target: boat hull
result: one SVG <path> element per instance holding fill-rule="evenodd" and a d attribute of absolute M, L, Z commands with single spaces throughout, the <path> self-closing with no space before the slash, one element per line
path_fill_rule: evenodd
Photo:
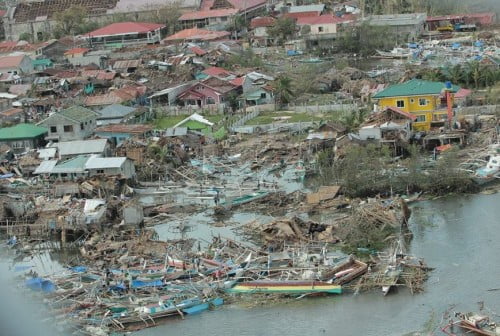
<path fill-rule="evenodd" d="M 322 282 L 309 282 L 305 281 L 291 282 L 266 282 L 257 281 L 251 282 L 238 283 L 227 291 L 233 293 L 263 293 L 286 294 L 299 294 L 297 295 L 305 294 L 318 293 L 337 294 L 341 294 L 342 290 L 341 286 Z"/>

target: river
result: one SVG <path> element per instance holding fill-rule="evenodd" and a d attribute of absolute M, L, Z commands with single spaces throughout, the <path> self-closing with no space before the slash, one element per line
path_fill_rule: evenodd
<path fill-rule="evenodd" d="M 166 324 L 156 328 L 143 330 L 133 335 L 140 336 L 181 335 L 267 335 L 378 335 L 402 335 L 413 332 L 435 330 L 437 335 L 442 334 L 436 326 L 443 325 L 442 316 L 445 311 L 478 311 L 478 302 L 483 302 L 487 313 L 500 313 L 500 291 L 487 291 L 500 286 L 500 194 L 458 196 L 416 203 L 413 207 L 413 213 L 410 224 L 414 235 L 411 245 L 411 253 L 424 258 L 429 265 L 435 268 L 426 284 L 424 293 L 412 295 L 405 289 L 400 289 L 398 293 L 391 293 L 384 298 L 379 291 L 356 295 L 350 294 L 320 298 L 303 299 L 290 302 L 250 308 L 236 304 L 224 306 L 217 310 L 186 318 L 169 320 Z"/>

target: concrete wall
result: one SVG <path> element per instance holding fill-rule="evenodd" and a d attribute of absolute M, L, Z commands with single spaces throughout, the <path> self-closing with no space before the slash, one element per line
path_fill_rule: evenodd
<path fill-rule="evenodd" d="M 91 135 L 95 129 L 97 120 L 93 119 L 83 124 L 83 130 L 80 123 L 75 123 L 63 117 L 56 114 L 54 114 L 47 119 L 40 123 L 49 130 L 47 138 L 52 139 L 57 139 L 61 141 L 83 140 Z M 73 131 L 64 131 L 64 126 L 72 126 Z M 56 127 L 55 131 L 52 127 Z"/>

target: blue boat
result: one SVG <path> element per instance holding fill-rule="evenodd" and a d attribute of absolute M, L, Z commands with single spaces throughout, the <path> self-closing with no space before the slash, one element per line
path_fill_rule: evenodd
<path fill-rule="evenodd" d="M 208 310 L 209 306 L 209 303 L 203 303 L 187 308 L 183 309 L 183 312 L 189 315 L 191 315 L 203 312 L 203 311 Z"/>

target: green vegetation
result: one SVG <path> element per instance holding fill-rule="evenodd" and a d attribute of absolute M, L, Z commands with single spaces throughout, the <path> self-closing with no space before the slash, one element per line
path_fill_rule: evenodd
<path fill-rule="evenodd" d="M 296 33 L 297 29 L 297 26 L 294 19 L 287 17 L 279 17 L 275 22 L 273 26 L 267 28 L 267 32 L 270 37 L 275 40 L 277 44 L 281 45 Z"/>
<path fill-rule="evenodd" d="M 393 165 L 388 146 L 379 147 L 374 145 L 362 146 L 354 145 L 343 151 L 343 156 L 333 159 L 334 155 L 330 150 L 322 152 L 317 156 L 321 174 L 320 183 L 335 183 L 343 186 L 344 193 L 352 197 L 360 197 L 373 196 L 377 194 L 390 192 L 404 194 L 408 192 L 423 191 L 438 195 L 454 192 L 465 192 L 472 191 L 476 188 L 474 184 L 465 172 L 453 168 L 459 165 L 457 150 L 449 150 L 442 154 L 437 160 L 430 163 L 425 167 L 425 154 L 420 152 L 415 146 L 408 147 L 409 158 L 397 165 Z"/>
<path fill-rule="evenodd" d="M 59 38 L 63 36 L 77 34 L 83 34 L 93 30 L 97 28 L 98 24 L 92 20 L 88 20 L 88 12 L 86 8 L 81 6 L 72 6 L 67 9 L 61 12 L 55 13 L 54 18 L 57 24 L 54 30 L 54 37 Z"/>
<path fill-rule="evenodd" d="M 292 80 L 288 77 L 284 76 L 280 76 L 274 81 L 273 85 L 272 85 L 275 91 L 276 102 L 281 105 L 282 105 L 286 104 L 290 102 L 293 96 L 292 85 Z"/>
<path fill-rule="evenodd" d="M 268 124 L 278 121 L 274 118 L 278 118 L 289 117 L 285 120 L 290 123 L 295 122 L 301 122 L 320 121 L 325 120 L 325 118 L 305 113 L 285 112 L 266 112 L 261 114 L 255 118 L 248 121 L 245 125 L 257 125 Z"/>
<path fill-rule="evenodd" d="M 454 84 L 463 85 L 461 86 L 478 89 L 492 86 L 500 82 L 500 69 L 486 64 L 482 64 L 477 61 L 472 61 L 462 65 L 458 64 L 453 66 L 444 67 L 440 69 L 424 69 L 418 75 L 423 79 L 435 81 L 450 81 Z"/>
<path fill-rule="evenodd" d="M 374 54 L 377 49 L 384 50 L 393 48 L 397 41 L 396 37 L 391 34 L 388 27 L 382 26 L 371 26 L 366 22 L 364 22 L 360 25 L 347 28 L 339 34 L 336 44 L 339 51 L 354 53 L 364 56 L 368 56 Z"/>
<path fill-rule="evenodd" d="M 263 62 L 261 57 L 255 54 L 251 48 L 249 48 L 244 50 L 241 54 L 235 54 L 230 56 L 226 63 L 225 67 L 229 68 L 250 67 L 259 67 L 263 66 Z"/>

